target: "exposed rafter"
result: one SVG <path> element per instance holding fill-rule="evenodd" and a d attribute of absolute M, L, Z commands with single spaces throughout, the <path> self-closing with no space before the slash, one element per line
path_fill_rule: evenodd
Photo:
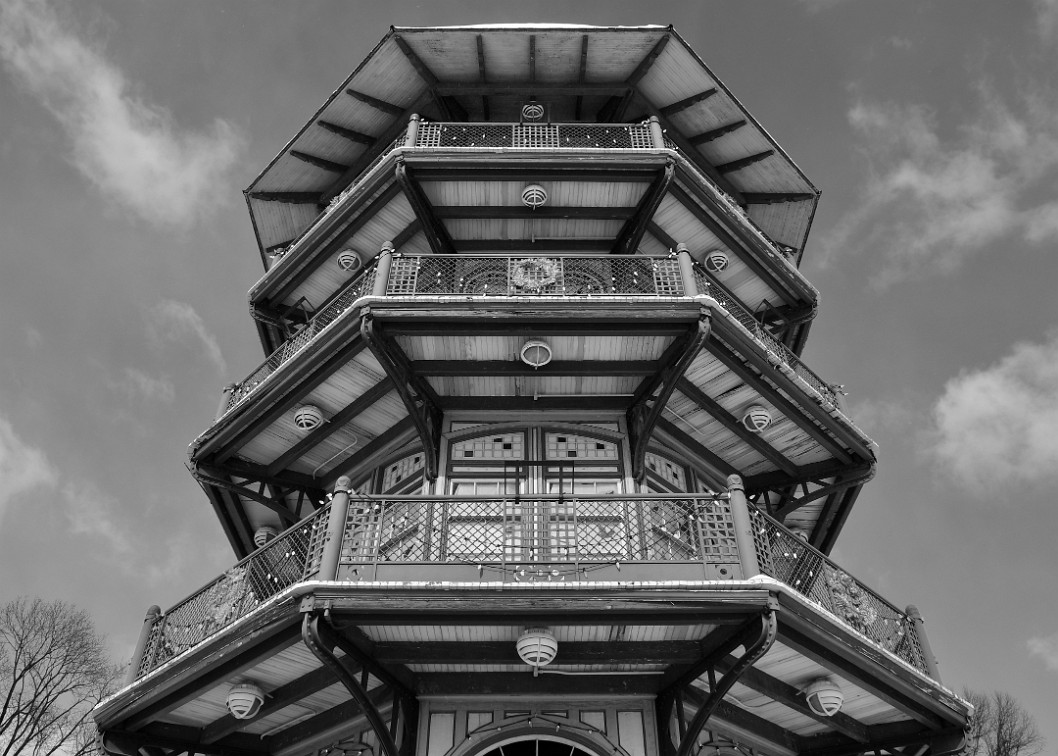
<path fill-rule="evenodd" d="M 374 144 L 377 140 L 373 136 L 360 132 L 323 120 L 318 120 L 317 125 L 326 130 L 353 142 L 368 145 Z"/>
<path fill-rule="evenodd" d="M 483 86 L 487 81 L 487 73 L 483 39 L 483 35 L 479 34 L 476 37 L 476 47 L 479 77 L 479 81 Z M 485 121 L 490 121 L 490 107 L 488 95 L 481 95 L 483 115 Z"/>
<path fill-rule="evenodd" d="M 291 150 L 289 154 L 293 157 L 304 162 L 327 171 L 342 174 L 349 170 L 350 166 L 338 163 L 306 153 L 296 150 Z"/>
<path fill-rule="evenodd" d="M 770 157 L 776 153 L 773 149 L 769 149 L 762 152 L 751 155 L 726 163 L 715 166 L 716 171 L 722 174 L 728 174 L 745 168 Z M 742 203 L 745 204 L 745 198 L 742 196 Z"/>
<path fill-rule="evenodd" d="M 589 35 L 583 34 L 581 40 L 581 48 L 577 82 L 583 84 L 586 78 L 589 41 Z M 583 94 L 577 94 L 575 101 L 574 119 L 578 121 L 582 119 Z"/>
<path fill-rule="evenodd" d="M 731 133 L 747 125 L 746 119 L 740 119 L 733 122 L 687 138 L 690 143 L 696 146 L 707 143 L 727 134 Z"/>
<path fill-rule="evenodd" d="M 404 113 L 405 108 L 401 106 L 382 100 L 347 87 L 346 94 L 380 111 L 393 115 L 400 115 Z"/>
<path fill-rule="evenodd" d="M 663 107 L 659 109 L 659 114 L 667 118 L 694 105 L 707 100 L 717 94 L 718 90 L 715 88 L 710 88 L 697 94 Z"/>

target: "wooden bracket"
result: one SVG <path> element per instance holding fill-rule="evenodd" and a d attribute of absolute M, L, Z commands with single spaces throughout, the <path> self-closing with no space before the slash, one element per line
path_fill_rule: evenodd
<path fill-rule="evenodd" d="M 402 157 L 397 159 L 395 174 L 396 182 L 401 188 L 421 225 L 433 253 L 438 255 L 447 254 L 453 254 L 455 250 L 453 240 L 419 185 L 408 172 L 407 165 Z"/>
<path fill-rule="evenodd" d="M 611 252 L 615 254 L 634 254 L 640 243 L 647 228 L 669 188 L 675 176 L 675 161 L 667 160 L 664 168 L 645 193 L 637 207 L 632 217 L 627 220 L 618 234 Z"/>

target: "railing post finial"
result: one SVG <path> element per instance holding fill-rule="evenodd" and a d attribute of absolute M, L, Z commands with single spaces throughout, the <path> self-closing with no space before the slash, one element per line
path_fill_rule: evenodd
<path fill-rule="evenodd" d="M 694 274 L 693 261 L 688 246 L 682 242 L 677 244 L 676 250 L 677 260 L 683 281 L 684 295 L 688 297 L 696 297 L 699 293 Z"/>
<path fill-rule="evenodd" d="M 648 126 L 650 131 L 652 144 L 654 148 L 661 149 L 665 148 L 664 137 L 660 122 L 656 115 L 651 115 L 648 119 Z"/>
<path fill-rule="evenodd" d="M 128 685 L 134 682 L 137 678 L 143 665 L 143 657 L 147 650 L 146 646 L 152 630 L 162 613 L 160 607 L 152 604 L 147 610 L 126 675 L 125 684 Z"/>
<path fill-rule="evenodd" d="M 383 242 L 379 253 L 373 285 L 372 296 L 381 297 L 386 295 L 392 262 L 395 247 L 392 241 L 387 240 Z"/>
<path fill-rule="evenodd" d="M 417 136 L 421 118 L 417 112 L 410 115 L 408 123 L 406 145 L 408 147 L 416 147 Z"/>
<path fill-rule="evenodd" d="M 934 655 L 925 630 L 923 618 L 918 608 L 914 605 L 907 605 L 905 612 L 909 621 L 913 625 L 923 656 L 923 661 L 927 674 L 937 682 L 941 682 L 937 661 Z"/>
<path fill-rule="evenodd" d="M 320 562 L 319 576 L 321 580 L 335 580 L 337 576 L 338 566 L 345 534 L 349 503 L 349 495 L 351 487 L 351 479 L 346 476 L 341 476 L 336 481 L 328 519 L 326 540 Z"/>
<path fill-rule="evenodd" d="M 748 579 L 757 575 L 761 574 L 747 501 L 745 496 L 743 482 L 740 476 L 736 474 L 728 475 L 727 484 L 730 496 L 729 500 L 736 541 L 743 573 L 743 579 Z"/>

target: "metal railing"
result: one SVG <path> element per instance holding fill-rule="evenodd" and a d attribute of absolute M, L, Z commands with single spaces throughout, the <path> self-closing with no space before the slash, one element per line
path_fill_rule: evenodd
<path fill-rule="evenodd" d="M 549 495 L 494 497 L 399 497 L 391 499 L 368 499 L 350 504 L 340 564 L 373 565 L 388 562 L 466 563 L 501 568 L 543 563 L 570 565 L 575 572 L 579 565 L 648 562 L 702 562 L 710 565 L 739 564 L 738 550 L 728 502 L 723 497 L 707 495 L 638 495 L 589 497 Z"/>
<path fill-rule="evenodd" d="M 694 262 L 695 283 L 699 292 L 707 295 L 714 299 L 762 345 L 768 354 L 769 360 L 776 364 L 782 363 L 788 366 L 826 401 L 835 407 L 840 407 L 838 395 L 835 389 L 816 374 L 791 350 L 776 338 L 744 307 L 718 286 L 713 285 L 707 272 L 701 264 Z"/>
<path fill-rule="evenodd" d="M 473 564 L 490 579 L 517 581 L 529 571 L 531 579 L 582 580 L 597 568 L 640 563 L 702 565 L 729 569 L 724 574 L 741 575 L 739 543 L 729 495 L 643 494 L 631 496 L 359 497 L 348 504 L 338 565 L 363 579 L 380 566 L 398 564 Z M 299 523 L 157 618 L 147 632 L 142 658 L 134 661 L 139 677 L 202 642 L 249 613 L 285 588 L 317 576 L 328 530 L 329 505 Z M 748 504 L 753 549 L 761 571 L 790 587 L 883 649 L 928 674 L 924 652 L 913 619 L 772 518 Z"/>
<path fill-rule="evenodd" d="M 386 291 L 391 296 L 445 295 L 494 296 L 575 296 L 610 295 L 633 296 L 684 296 L 684 287 L 678 263 L 673 257 L 659 257 L 612 255 L 578 256 L 553 256 L 531 255 L 504 256 L 466 255 L 445 255 L 400 256 L 394 259 Z"/>
<path fill-rule="evenodd" d="M 762 572 L 782 582 L 817 603 L 846 624 L 880 646 L 923 672 L 927 670 L 915 623 L 904 612 L 843 570 L 834 562 L 772 518 L 750 505 L 750 515 L 757 558 Z"/>
<path fill-rule="evenodd" d="M 522 123 L 452 123 L 424 122 L 419 125 L 414 147 L 439 148 L 463 147 L 467 148 L 562 149 L 651 149 L 664 148 L 664 144 L 656 145 L 648 123 L 623 124 L 554 123 L 550 124 Z"/>
<path fill-rule="evenodd" d="M 323 544 L 326 536 L 329 507 L 324 507 L 258 549 L 214 580 L 161 615 L 149 630 L 142 658 L 138 660 L 138 677 L 192 648 L 251 612 L 265 601 L 290 586 L 310 578 L 318 571 Z"/>

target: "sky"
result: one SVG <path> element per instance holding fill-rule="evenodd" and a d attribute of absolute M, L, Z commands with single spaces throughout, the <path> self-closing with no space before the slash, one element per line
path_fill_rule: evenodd
<path fill-rule="evenodd" d="M 846 385 L 850 415 L 878 443 L 879 473 L 864 489 L 833 553 L 835 561 L 898 605 L 919 606 L 946 686 L 1010 692 L 1037 718 L 1052 754 L 1058 753 L 1058 501 L 1058 127 L 1058 0 L 797 0 L 741 2 L 497 1 L 350 2 L 255 0 L 0 0 L 0 601 L 23 593 L 72 602 L 88 609 L 122 661 L 129 655 L 148 605 L 172 606 L 236 561 L 203 494 L 185 468 L 187 444 L 210 424 L 223 386 L 250 373 L 263 359 L 245 296 L 262 271 L 241 192 L 392 25 L 416 26 L 521 21 L 601 24 L 672 24 L 823 192 L 801 269 L 823 294 L 804 358 L 825 379 Z"/>

